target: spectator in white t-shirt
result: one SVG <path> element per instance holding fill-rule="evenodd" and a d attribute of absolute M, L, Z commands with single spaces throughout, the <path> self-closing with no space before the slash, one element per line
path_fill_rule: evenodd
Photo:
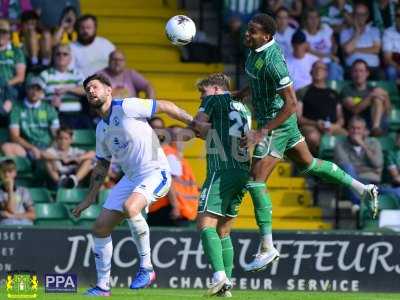
<path fill-rule="evenodd" d="M 276 20 L 277 30 L 274 38 L 281 48 L 284 54 L 285 58 L 291 56 L 293 52 L 291 42 L 292 37 L 296 29 L 289 25 L 289 10 L 285 7 L 280 7 L 276 13 Z"/>
<path fill-rule="evenodd" d="M 378 79 L 379 68 L 380 64 L 379 55 L 381 44 L 380 34 L 378 29 L 368 24 L 369 14 L 369 10 L 367 5 L 363 3 L 357 3 L 355 6 L 353 15 L 354 19 L 353 27 L 343 30 L 340 35 L 340 42 L 345 54 L 345 59 L 346 67 L 350 69 L 352 63 L 358 59 L 362 59 L 367 63 L 370 70 L 372 79 Z"/>
<path fill-rule="evenodd" d="M 400 76 L 400 6 L 397 6 L 396 10 L 396 14 L 395 25 L 386 29 L 383 35 L 383 47 L 384 61 L 386 65 L 386 75 L 388 80 L 397 80 Z"/>
<path fill-rule="evenodd" d="M 77 24 L 78 36 L 77 41 L 71 44 L 71 47 L 73 59 L 73 67 L 82 73 L 85 78 L 101 70 L 107 66 L 110 53 L 115 50 L 115 46 L 108 40 L 102 37 L 96 36 L 97 32 L 97 20 L 95 16 L 91 15 L 83 15 L 78 19 Z"/>
<path fill-rule="evenodd" d="M 288 70 L 290 75 L 294 82 L 294 88 L 296 91 L 312 83 L 311 71 L 312 67 L 315 62 L 320 59 L 316 56 L 309 53 L 309 44 L 307 43 L 305 34 L 301 30 L 297 30 L 294 34 L 292 38 L 293 55 L 287 59 Z"/>
<path fill-rule="evenodd" d="M 305 25 L 304 32 L 306 36 L 307 41 L 310 46 L 310 53 L 320 58 L 328 67 L 328 80 L 343 80 L 343 68 L 339 64 L 339 58 L 335 56 L 336 50 L 336 43 L 333 34 L 333 30 L 329 25 L 325 24 L 321 24 L 319 12 L 315 9 L 311 9 L 306 12 L 305 17 Z"/>

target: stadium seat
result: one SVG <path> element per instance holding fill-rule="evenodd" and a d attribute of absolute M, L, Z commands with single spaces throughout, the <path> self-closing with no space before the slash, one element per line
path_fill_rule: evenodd
<path fill-rule="evenodd" d="M 393 149 L 394 145 L 394 140 L 392 136 L 388 135 L 380 137 L 378 137 L 378 139 L 381 145 L 382 151 L 386 153 L 387 152 Z"/>
<path fill-rule="evenodd" d="M 76 129 L 78 130 L 74 130 L 73 143 L 73 145 L 77 147 L 86 149 L 91 148 L 95 146 L 96 139 L 95 141 L 95 132 L 94 130 L 86 129 Z"/>
<path fill-rule="evenodd" d="M 395 108 L 392 108 L 391 112 L 390 112 L 388 121 L 389 123 L 389 127 L 391 131 L 398 131 L 396 130 L 400 129 L 400 110 Z"/>
<path fill-rule="evenodd" d="M 102 207 L 101 205 L 92 205 L 82 212 L 79 219 L 72 217 L 72 221 L 77 225 L 84 226 L 88 226 L 93 224 L 95 220 L 99 215 L 101 213 Z"/>
<path fill-rule="evenodd" d="M 85 197 L 89 189 L 83 188 L 66 189 L 61 188 L 57 190 L 56 202 L 60 203 L 69 204 L 76 204 L 84 200 Z"/>
<path fill-rule="evenodd" d="M 69 220 L 67 210 L 62 204 L 58 203 L 36 203 L 34 207 L 35 207 L 36 216 L 35 225 L 49 225 L 47 226 L 56 225 L 72 225 L 72 222 Z"/>
<path fill-rule="evenodd" d="M 342 80 L 343 81 L 337 80 L 329 80 L 327 83 L 328 87 L 334 90 L 339 93 L 340 93 L 344 86 L 348 84 L 349 82 L 350 81 Z"/>
<path fill-rule="evenodd" d="M 52 198 L 49 191 L 45 188 L 41 188 L 37 187 L 39 188 L 30 188 L 28 189 L 31 196 L 33 202 L 36 203 L 47 203 L 52 201 Z"/>
<path fill-rule="evenodd" d="M 98 195 L 98 203 L 102 205 L 103 203 L 104 205 L 104 203 L 107 198 L 109 193 L 110 193 L 110 189 L 103 189 L 102 191 L 101 189 Z"/>
<path fill-rule="evenodd" d="M 333 157 L 334 148 L 337 142 L 344 139 L 345 137 L 346 136 L 334 135 L 330 135 L 326 134 L 321 137 L 320 147 L 319 148 L 319 153 L 318 157 L 322 159 L 332 159 Z"/>

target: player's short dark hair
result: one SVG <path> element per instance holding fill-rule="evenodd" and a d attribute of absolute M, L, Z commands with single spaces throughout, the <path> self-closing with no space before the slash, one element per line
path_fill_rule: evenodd
<path fill-rule="evenodd" d="M 112 85 L 110 81 L 107 77 L 102 74 L 97 74 L 97 73 L 88 77 L 84 80 L 83 85 L 83 86 L 86 91 L 86 87 L 88 83 L 94 80 L 98 80 L 99 81 L 103 84 L 108 85 L 106 86 L 112 87 Z"/>
<path fill-rule="evenodd" d="M 365 65 L 366 69 L 369 70 L 369 67 L 366 61 L 362 59 L 356 59 L 351 65 L 351 69 L 352 69 L 356 66 L 354 65 L 360 64 L 360 63 Z"/>
<path fill-rule="evenodd" d="M 92 20 L 94 23 L 97 29 L 97 17 L 95 15 L 89 14 L 85 14 L 81 16 L 77 19 L 76 24 L 76 29 L 78 29 L 80 27 L 81 23 L 87 20 Z"/>
<path fill-rule="evenodd" d="M 67 133 L 72 139 L 73 135 L 73 129 L 72 129 L 69 127 L 65 126 L 61 126 L 56 132 L 56 136 L 59 137 L 59 136 L 62 132 Z"/>
<path fill-rule="evenodd" d="M 274 19 L 270 15 L 262 13 L 259 13 L 252 17 L 251 22 L 261 25 L 262 29 L 265 33 L 270 34 L 271 36 L 275 35 L 277 29 L 276 28 L 276 23 Z"/>
<path fill-rule="evenodd" d="M 0 171 L 5 171 L 16 170 L 16 163 L 11 159 L 5 159 L 1 161 L 0 162 Z"/>
<path fill-rule="evenodd" d="M 30 10 L 22 12 L 20 19 L 21 23 L 24 23 L 30 20 L 39 20 L 39 16 L 37 12 L 34 10 Z"/>
<path fill-rule="evenodd" d="M 199 90 L 200 90 L 204 87 L 209 86 L 217 86 L 227 91 L 230 90 L 230 77 L 225 74 L 221 73 L 213 73 L 215 74 L 211 74 L 205 78 L 202 79 L 198 81 L 196 85 L 198 89 Z"/>

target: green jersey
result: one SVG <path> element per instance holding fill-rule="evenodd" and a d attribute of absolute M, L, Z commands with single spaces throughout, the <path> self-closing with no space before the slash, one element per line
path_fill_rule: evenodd
<path fill-rule="evenodd" d="M 240 139 L 251 127 L 251 115 L 250 111 L 243 103 L 233 100 L 230 93 L 220 95 L 216 95 L 204 97 L 199 109 L 199 111 L 208 115 L 209 121 L 212 125 L 209 131 L 206 139 L 207 155 L 207 172 L 210 174 L 217 171 L 231 169 L 240 169 L 249 170 L 249 153 L 247 147 L 240 147 Z"/>
<path fill-rule="evenodd" d="M 21 49 L 13 46 L 10 44 L 8 44 L 5 50 L 0 50 L 0 78 L 7 82 L 16 75 L 16 66 L 19 64 L 25 64 L 25 58 L 23 53 Z"/>
<path fill-rule="evenodd" d="M 281 90 L 292 84 L 292 80 L 289 76 L 287 66 L 280 48 L 274 40 L 273 40 L 257 49 L 250 52 L 246 61 L 245 68 L 251 91 L 252 103 L 258 125 L 259 126 L 263 126 L 270 120 L 275 118 L 283 106 L 284 102 L 282 98 L 278 93 Z"/>
<path fill-rule="evenodd" d="M 40 148 L 46 148 L 51 144 L 52 140 L 51 129 L 57 129 L 59 126 L 59 122 L 57 112 L 50 104 L 45 101 L 41 101 L 34 104 L 29 103 L 26 99 L 22 102 L 15 105 L 12 110 L 10 116 L 10 128 L 19 128 L 21 136 L 27 140 L 30 143 Z"/>

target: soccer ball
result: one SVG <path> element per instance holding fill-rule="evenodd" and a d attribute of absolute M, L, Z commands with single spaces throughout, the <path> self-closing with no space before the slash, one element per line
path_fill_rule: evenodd
<path fill-rule="evenodd" d="M 196 28 L 195 24 L 189 17 L 182 15 L 178 15 L 169 19 L 166 25 L 165 30 L 167 38 L 171 41 L 171 43 L 175 45 L 180 46 L 186 45 L 193 41 L 196 33 Z"/>

